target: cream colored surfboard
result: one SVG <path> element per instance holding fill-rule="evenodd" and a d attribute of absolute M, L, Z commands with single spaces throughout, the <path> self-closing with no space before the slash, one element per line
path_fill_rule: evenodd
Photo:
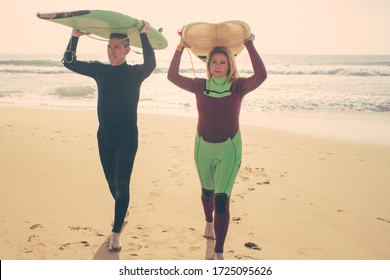
<path fill-rule="evenodd" d="M 194 22 L 185 26 L 182 31 L 182 38 L 190 47 L 191 52 L 193 53 L 201 59 L 205 61 L 210 50 L 217 46 L 226 47 L 236 56 L 244 49 L 244 41 L 250 37 L 251 31 L 248 24 L 242 21 L 235 20 L 233 21 L 229 21 L 218 23 Z"/>

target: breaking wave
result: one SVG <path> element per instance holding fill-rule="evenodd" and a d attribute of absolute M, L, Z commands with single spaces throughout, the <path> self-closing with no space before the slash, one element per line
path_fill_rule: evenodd
<path fill-rule="evenodd" d="M 53 95 L 62 98 L 92 98 L 96 97 L 96 91 L 93 87 L 87 86 L 70 86 L 66 87 L 61 87 L 57 88 L 52 92 L 48 94 Z"/>

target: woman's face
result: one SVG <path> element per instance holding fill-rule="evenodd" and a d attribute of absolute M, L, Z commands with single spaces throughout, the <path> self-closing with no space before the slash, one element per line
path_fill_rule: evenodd
<path fill-rule="evenodd" d="M 219 53 L 217 53 L 213 55 L 210 62 L 210 71 L 211 75 L 218 78 L 225 77 L 227 74 L 229 70 L 229 63 L 228 58 L 225 54 Z"/>

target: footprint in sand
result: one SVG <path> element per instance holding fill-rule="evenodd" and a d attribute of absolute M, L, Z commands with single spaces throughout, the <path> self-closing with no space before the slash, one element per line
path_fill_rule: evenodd
<path fill-rule="evenodd" d="M 69 246 L 78 245 L 82 245 L 84 247 L 88 247 L 91 245 L 86 241 L 79 241 L 81 242 L 66 243 L 60 246 L 59 249 L 60 250 L 64 250 L 68 248 Z"/>
<path fill-rule="evenodd" d="M 27 254 L 32 253 L 35 251 L 42 252 L 43 254 L 42 250 L 45 250 L 46 246 L 46 245 L 41 239 L 39 235 L 34 234 L 30 236 L 29 236 L 28 240 L 27 238 L 28 246 L 26 243 L 26 247 L 24 249 L 24 253 Z"/>
<path fill-rule="evenodd" d="M 261 177 L 265 177 L 265 180 L 262 180 L 256 183 L 256 185 L 268 185 L 270 184 L 270 180 L 269 180 L 264 168 L 260 168 L 258 167 L 254 168 L 247 166 L 243 168 L 242 169 L 240 179 L 245 182 L 251 181 L 252 180 L 251 177 L 255 177 L 256 178 Z M 249 191 L 254 191 L 255 189 L 254 187 L 250 187 Z"/>
<path fill-rule="evenodd" d="M 262 182 L 258 182 L 255 184 L 260 185 L 268 185 L 271 183 L 269 182 L 271 181 L 267 180 Z"/>
<path fill-rule="evenodd" d="M 390 223 L 390 220 L 388 220 L 378 217 L 377 220 L 387 223 Z"/>
<path fill-rule="evenodd" d="M 132 251 L 136 251 L 141 249 L 142 247 L 142 245 L 137 244 L 130 242 L 128 244 L 128 249 Z"/>
<path fill-rule="evenodd" d="M 33 234 L 28 237 L 27 242 L 34 243 L 39 243 L 40 241 L 40 236 L 37 234 Z M 43 225 L 39 224 L 34 224 L 28 228 L 31 230 L 35 230 L 34 231 L 38 229 L 43 228 Z"/>
<path fill-rule="evenodd" d="M 248 181 L 250 178 L 247 176 L 240 176 L 242 181 Z"/>
<path fill-rule="evenodd" d="M 233 257 L 236 259 L 241 260 L 257 260 L 257 258 L 245 255 L 238 255 Z"/>
<path fill-rule="evenodd" d="M 146 238 L 150 236 L 146 233 L 150 230 L 147 228 L 142 227 L 144 226 L 138 225 L 137 224 L 136 229 L 140 231 L 140 235 L 141 233 L 142 237 Z"/>
<path fill-rule="evenodd" d="M 100 237 L 105 235 L 98 231 L 94 229 L 89 227 L 77 226 L 68 226 L 68 228 L 72 231 L 83 231 L 88 232 Z M 69 248 L 70 247 L 76 246 L 89 247 L 90 245 L 91 244 L 87 241 L 84 240 L 77 242 L 70 242 L 62 244 L 59 248 L 59 250 L 64 250 Z"/>
<path fill-rule="evenodd" d="M 78 230 L 76 231 L 81 230 L 91 232 L 98 236 L 105 236 L 105 235 L 98 231 L 94 229 L 89 227 L 73 226 L 72 226 L 67 227 L 71 230 Z"/>
<path fill-rule="evenodd" d="M 35 224 L 31 226 L 30 229 L 33 230 L 40 228 L 42 228 L 44 227 L 40 224 Z"/>
<path fill-rule="evenodd" d="M 30 236 L 29 237 L 27 241 L 29 242 L 33 242 L 35 240 L 39 240 L 39 235 L 36 235 L 34 234 Z"/>
<path fill-rule="evenodd" d="M 256 244 L 252 242 L 246 242 L 244 245 L 245 247 L 253 250 L 261 250 L 261 248 Z"/>

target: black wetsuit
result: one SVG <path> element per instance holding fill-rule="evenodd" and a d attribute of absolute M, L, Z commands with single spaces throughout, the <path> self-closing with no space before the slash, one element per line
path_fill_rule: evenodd
<path fill-rule="evenodd" d="M 155 54 L 145 33 L 141 33 L 141 38 L 143 50 L 144 63 L 137 65 L 129 65 L 126 63 L 118 66 L 114 66 L 96 61 L 92 62 L 79 61 L 75 59 L 69 61 L 69 54 L 75 54 L 78 41 L 78 37 L 72 37 L 68 45 L 67 52 L 65 53 L 63 62 L 65 67 L 77 73 L 91 77 L 96 81 L 98 90 L 98 98 L 97 109 L 99 124 L 97 136 L 99 149 L 99 153 L 104 173 L 115 201 L 115 214 L 113 232 L 120 232 L 129 203 L 130 196 L 129 191 L 129 185 L 134 161 L 138 146 L 137 109 L 139 98 L 141 84 L 153 71 L 156 66 Z"/>

